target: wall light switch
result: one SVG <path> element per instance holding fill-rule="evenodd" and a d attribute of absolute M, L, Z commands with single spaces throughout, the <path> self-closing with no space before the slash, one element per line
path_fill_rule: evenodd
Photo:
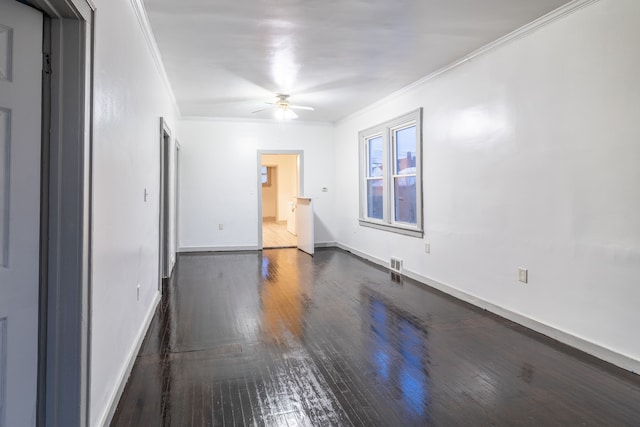
<path fill-rule="evenodd" d="M 519 267 L 518 270 L 518 280 L 523 283 L 528 283 L 528 269 L 523 268 Z"/>
<path fill-rule="evenodd" d="M 424 249 L 425 253 L 429 254 L 430 252 L 430 244 L 429 242 L 425 242 L 425 244 Z"/>
<path fill-rule="evenodd" d="M 223 224 L 219 224 L 219 230 L 223 230 L 224 229 L 224 225 Z"/>

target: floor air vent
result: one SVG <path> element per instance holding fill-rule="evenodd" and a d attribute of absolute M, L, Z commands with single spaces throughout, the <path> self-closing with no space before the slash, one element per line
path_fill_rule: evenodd
<path fill-rule="evenodd" d="M 401 273 L 402 271 L 402 260 L 398 258 L 391 257 L 390 262 L 390 269 L 392 272 Z"/>

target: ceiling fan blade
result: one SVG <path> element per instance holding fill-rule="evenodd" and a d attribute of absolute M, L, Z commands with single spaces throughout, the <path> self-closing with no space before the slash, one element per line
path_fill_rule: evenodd
<path fill-rule="evenodd" d="M 271 110 L 275 108 L 278 108 L 274 106 L 275 107 L 270 107 L 262 109 L 257 110 L 252 112 L 252 114 L 253 114 L 265 111 Z"/>
<path fill-rule="evenodd" d="M 313 107 L 307 106 L 289 105 L 288 108 L 293 109 L 303 110 L 307 110 L 311 111 L 315 110 Z"/>

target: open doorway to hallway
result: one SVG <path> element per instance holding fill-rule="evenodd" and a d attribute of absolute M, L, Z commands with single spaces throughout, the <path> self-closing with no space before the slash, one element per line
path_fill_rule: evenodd
<path fill-rule="evenodd" d="M 261 235 L 263 248 L 272 248 L 293 247 L 297 246 L 297 239 L 295 225 L 295 206 L 296 198 L 300 193 L 300 178 L 299 157 L 298 153 L 265 153 L 260 155 L 261 193 Z"/>

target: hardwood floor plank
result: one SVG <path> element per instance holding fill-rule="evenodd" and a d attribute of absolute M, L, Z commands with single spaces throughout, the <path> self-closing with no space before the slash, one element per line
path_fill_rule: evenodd
<path fill-rule="evenodd" d="M 254 252 L 181 255 L 146 337 L 111 426 L 221 426 L 226 425 L 295 426 L 426 426 L 636 426 L 640 425 L 640 377 L 617 368 L 504 319 L 498 317 L 408 279 L 396 283 L 384 269 L 337 249 L 318 250 L 313 258 L 292 248 Z"/>
<path fill-rule="evenodd" d="M 263 223 L 263 248 L 274 248 L 297 247 L 297 236 L 288 231 L 286 223 L 264 220 Z"/>

